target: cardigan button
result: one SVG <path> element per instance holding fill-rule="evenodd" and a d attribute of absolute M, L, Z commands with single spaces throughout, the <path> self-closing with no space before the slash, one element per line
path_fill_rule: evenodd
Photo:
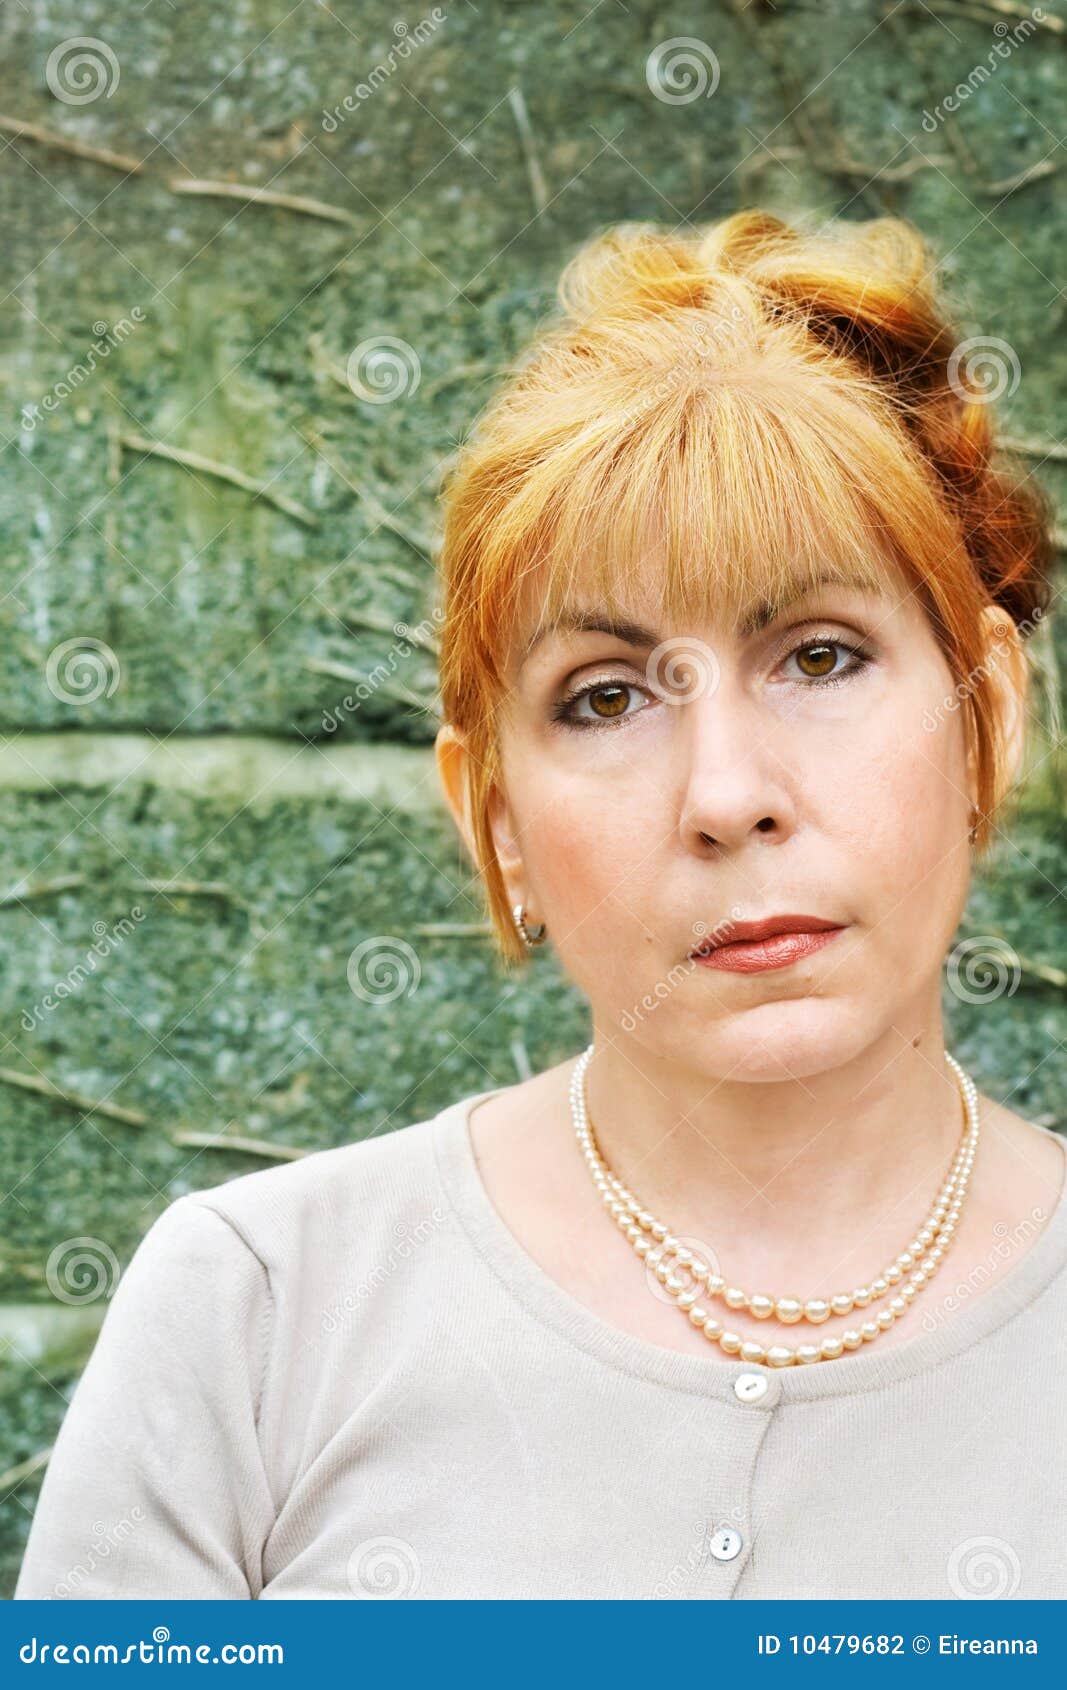
<path fill-rule="evenodd" d="M 782 1394 L 782 1384 L 776 1372 L 747 1370 L 736 1375 L 733 1381 L 734 1397 L 741 1403 L 767 1410 L 773 1409 L 780 1402 Z"/>
<path fill-rule="evenodd" d="M 737 1557 L 743 1547 L 743 1540 L 739 1532 L 731 1527 L 720 1527 L 711 1538 L 709 1546 L 712 1556 L 721 1561 L 728 1561 Z"/>

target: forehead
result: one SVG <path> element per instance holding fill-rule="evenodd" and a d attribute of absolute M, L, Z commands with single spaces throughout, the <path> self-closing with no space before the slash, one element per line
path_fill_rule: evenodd
<path fill-rule="evenodd" d="M 547 572 L 527 579 L 514 618 L 509 654 L 511 667 L 518 668 L 536 648 L 553 634 L 564 636 L 588 630 L 610 632 L 635 645 L 653 643 L 669 631 L 720 628 L 741 639 L 754 637 L 792 604 L 807 595 L 846 590 L 878 595 L 888 611 L 914 597 L 902 570 L 889 557 L 882 555 L 836 560 L 827 557 L 819 567 L 807 569 L 784 565 L 774 576 L 760 570 L 754 580 L 739 571 L 727 579 L 705 576 L 670 583 L 662 560 L 650 559 L 641 571 L 593 572 L 587 585 L 575 571 L 565 586 Z"/>

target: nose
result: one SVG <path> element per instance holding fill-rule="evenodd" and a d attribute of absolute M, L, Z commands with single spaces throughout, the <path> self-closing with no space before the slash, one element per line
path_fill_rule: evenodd
<path fill-rule="evenodd" d="M 694 697 L 680 706 L 677 741 L 683 761 L 680 825 L 685 847 L 706 856 L 710 847 L 736 852 L 748 842 L 782 843 L 796 828 L 796 810 L 792 787 L 796 774 L 777 752 L 774 740 L 781 732 L 781 721 L 771 721 L 723 672 L 718 686 L 707 696 Z"/>

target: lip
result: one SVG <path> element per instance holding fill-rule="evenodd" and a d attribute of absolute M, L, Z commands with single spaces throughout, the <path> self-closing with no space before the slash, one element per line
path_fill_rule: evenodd
<path fill-rule="evenodd" d="M 753 921 L 730 923 L 722 940 L 695 948 L 689 958 L 703 966 L 732 972 L 751 973 L 789 966 L 827 945 L 845 926 L 822 918 L 795 914 L 782 914 Z"/>

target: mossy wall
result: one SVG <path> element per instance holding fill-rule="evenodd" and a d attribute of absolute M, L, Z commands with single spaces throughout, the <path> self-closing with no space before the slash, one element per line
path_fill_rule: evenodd
<path fill-rule="evenodd" d="M 967 327 L 1011 348 L 1005 423 L 1063 512 L 1067 423 L 1063 120 L 1067 32 L 1057 3 L 1034 30 L 1024 5 L 840 1 L 836 4 L 450 4 L 398 14 L 395 5 L 242 0 L 227 6 L 48 0 L 0 13 L 0 207 L 4 304 L 0 319 L 0 785 L 0 947 L 3 1240 L 0 1262 L 0 1579 L 12 1588 L 44 1458 L 106 1302 L 106 1289 L 155 1215 L 178 1194 L 282 1157 L 401 1126 L 462 1095 L 555 1062 L 584 1042 L 584 1009 L 545 952 L 523 977 L 504 977 L 487 942 L 476 888 L 441 807 L 434 772 L 433 562 L 440 474 L 497 378 L 550 308 L 559 267 L 582 239 L 618 219 L 700 223 L 747 205 L 852 218 L 905 214 L 935 241 Z M 1017 989 L 973 1001 L 945 993 L 952 1044 L 985 1089 L 1035 1119 L 1063 1124 L 1067 1054 L 1062 763 L 1050 738 L 1066 655 L 1063 619 L 1037 642 L 1034 772 L 1020 820 L 975 885 L 964 933 L 1007 940 L 1022 965 Z M 383 935 L 394 940 L 398 988 L 360 996 L 350 982 L 352 952 Z M 104 1268 L 90 1297 L 62 1278 L 65 1241 L 95 1239 Z M 688 81 L 670 82 L 662 45 L 686 36 L 698 44 Z"/>

